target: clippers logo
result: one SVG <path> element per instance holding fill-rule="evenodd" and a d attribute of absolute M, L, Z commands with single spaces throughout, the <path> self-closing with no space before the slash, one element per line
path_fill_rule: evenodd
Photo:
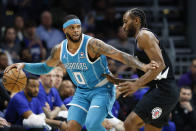
<path fill-rule="evenodd" d="M 156 119 L 160 117 L 162 113 L 162 109 L 160 107 L 156 107 L 152 110 L 151 114 L 152 112 L 152 119 Z"/>

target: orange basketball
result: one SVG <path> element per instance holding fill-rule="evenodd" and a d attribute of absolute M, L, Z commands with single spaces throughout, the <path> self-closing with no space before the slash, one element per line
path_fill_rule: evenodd
<path fill-rule="evenodd" d="M 13 68 L 6 73 L 4 73 L 3 78 L 3 84 L 5 88 L 9 91 L 13 93 L 16 92 L 18 92 L 24 89 L 26 85 L 27 79 L 25 74 L 22 70 L 18 71 L 17 70 L 16 68 Z"/>

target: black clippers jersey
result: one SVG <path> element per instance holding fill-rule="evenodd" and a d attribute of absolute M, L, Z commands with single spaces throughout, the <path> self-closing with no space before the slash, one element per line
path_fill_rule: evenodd
<path fill-rule="evenodd" d="M 151 87 L 155 86 L 156 83 L 159 82 L 161 83 L 162 81 L 169 80 L 174 80 L 174 75 L 172 65 L 169 58 L 160 42 L 159 43 L 159 47 L 161 50 L 162 55 L 166 66 L 164 70 L 152 81 L 147 84 L 148 85 Z M 150 63 L 150 60 L 144 51 L 138 48 L 137 44 L 137 40 L 136 38 L 135 49 L 134 53 L 135 57 L 136 57 L 142 62 L 146 64 Z M 140 70 L 137 70 L 137 73 L 140 78 L 143 74 L 144 76 L 144 72 Z M 146 30 L 148 30 L 147 28 Z"/>

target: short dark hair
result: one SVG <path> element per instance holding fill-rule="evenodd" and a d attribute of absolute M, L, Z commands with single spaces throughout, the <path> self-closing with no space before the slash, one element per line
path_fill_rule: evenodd
<path fill-rule="evenodd" d="M 140 18 L 141 28 L 146 27 L 147 27 L 146 16 L 143 10 L 138 8 L 134 8 L 129 10 L 128 11 L 131 18 L 139 17 Z"/>
<path fill-rule="evenodd" d="M 4 33 L 4 37 L 5 37 L 7 32 L 8 32 L 9 29 L 14 29 L 15 30 L 14 26 L 7 26 L 5 29 Z"/>
<path fill-rule="evenodd" d="M 67 20 L 75 19 L 79 19 L 79 17 L 75 15 L 71 14 L 66 16 L 65 16 L 63 20 L 65 22 L 69 21 Z"/>
<path fill-rule="evenodd" d="M 33 75 L 29 74 L 28 73 L 27 80 L 27 85 L 29 82 L 29 80 L 38 80 L 38 76 Z"/>
<path fill-rule="evenodd" d="M 0 51 L 0 56 L 5 55 L 7 56 L 5 52 L 4 51 Z"/>
<path fill-rule="evenodd" d="M 180 90 L 183 89 L 187 89 L 191 90 L 191 87 L 189 86 L 182 86 L 181 85 Z"/>

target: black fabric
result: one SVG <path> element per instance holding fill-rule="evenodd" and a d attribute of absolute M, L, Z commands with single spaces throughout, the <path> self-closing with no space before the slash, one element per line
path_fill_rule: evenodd
<path fill-rule="evenodd" d="M 166 66 L 164 70 L 162 71 L 162 75 L 167 69 L 168 67 L 169 69 L 167 76 L 167 79 L 170 80 L 174 80 L 174 74 L 172 65 L 168 56 L 165 51 L 165 50 L 160 42 L 159 41 L 159 46 L 161 50 L 162 55 Z M 137 41 L 136 39 L 135 48 L 134 55 L 142 62 L 146 64 L 150 63 L 150 59 L 148 57 L 145 52 L 137 47 Z M 156 84 L 157 82 L 157 80 L 154 80 L 149 83 L 148 84 L 150 87 Z M 144 72 L 140 70 L 137 70 L 137 73 L 140 78 L 143 74 L 144 76 Z M 150 31 L 149 29 L 145 28 L 143 28 L 143 30 L 146 30 Z M 163 81 L 161 80 L 163 79 L 159 80 L 159 81 Z"/>
<path fill-rule="evenodd" d="M 6 108 L 4 102 L 5 104 L 5 101 L 9 102 L 10 98 L 10 97 L 7 91 L 4 87 L 2 83 L 0 83 L 0 111 L 4 110 Z"/>
<path fill-rule="evenodd" d="M 178 103 L 172 112 L 172 121 L 174 121 L 176 125 L 176 130 L 179 131 L 196 131 L 196 123 L 195 125 L 196 119 L 196 112 L 194 108 L 193 107 L 193 111 L 189 112 L 186 112 L 185 109 L 182 108 L 179 103 Z"/>
<path fill-rule="evenodd" d="M 158 128 L 160 128 L 166 124 L 167 124 L 169 117 L 170 112 L 171 112 L 176 105 L 177 102 L 179 98 L 179 89 L 176 87 L 174 79 L 173 82 L 171 79 L 170 81 L 166 80 L 164 81 L 158 82 L 157 84 L 148 91 L 138 103 L 135 108 L 134 111 L 146 124 L 150 124 Z M 158 109 L 157 115 L 155 115 L 156 112 L 152 113 L 153 111 L 157 111 L 154 109 Z M 158 117 L 153 119 L 153 118 L 154 115 Z M 159 117 L 158 115 L 159 113 L 160 115 Z"/>

